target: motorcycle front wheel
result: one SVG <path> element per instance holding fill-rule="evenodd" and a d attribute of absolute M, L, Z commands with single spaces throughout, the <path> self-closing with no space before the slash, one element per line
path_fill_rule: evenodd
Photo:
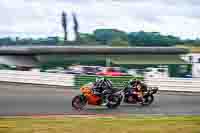
<path fill-rule="evenodd" d="M 106 106 L 110 109 L 113 109 L 118 107 L 121 103 L 121 96 L 119 95 L 110 95 L 108 98 L 108 102 Z"/>
<path fill-rule="evenodd" d="M 72 99 L 72 106 L 74 109 L 79 110 L 84 109 L 82 108 L 86 105 L 87 101 L 85 97 L 86 96 L 80 95 L 76 96 Z"/>
<path fill-rule="evenodd" d="M 152 103 L 154 100 L 154 96 L 152 95 L 148 95 L 144 96 L 144 102 L 141 104 L 144 106 L 152 104 Z"/>

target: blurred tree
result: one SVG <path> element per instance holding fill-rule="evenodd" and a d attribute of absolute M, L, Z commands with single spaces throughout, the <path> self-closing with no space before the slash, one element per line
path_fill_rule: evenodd
<path fill-rule="evenodd" d="M 94 31 L 94 36 L 95 34 L 96 41 L 100 42 L 104 44 L 110 44 L 112 40 L 116 40 L 119 39 L 117 40 L 127 41 L 128 39 L 128 37 L 126 33 L 122 31 L 115 29 L 98 29 Z"/>
<path fill-rule="evenodd" d="M 1 47 L 3 44 L 4 46 L 13 45 L 16 43 L 13 41 L 12 40 L 10 37 L 4 37 L 6 38 L 2 38 L 0 39 L 0 43 Z"/>
<path fill-rule="evenodd" d="M 181 39 L 180 38 L 169 35 L 167 36 L 162 35 L 158 32 L 147 32 L 142 31 L 138 32 L 132 32 L 128 34 L 128 39 L 129 43 L 133 46 L 172 46 L 176 44 L 181 42 Z"/>
<path fill-rule="evenodd" d="M 145 32 L 143 31 L 126 33 L 126 32 L 115 29 L 96 29 L 92 34 L 86 33 L 79 33 L 78 30 L 78 24 L 75 13 L 73 16 L 74 22 L 74 29 L 76 33 L 76 40 L 78 41 L 67 41 L 67 24 L 66 15 L 64 11 L 62 14 L 62 21 L 63 29 L 65 33 L 65 37 L 64 38 L 58 37 L 36 38 L 38 39 L 28 38 L 20 38 L 18 37 L 14 38 L 8 37 L 0 38 L 0 43 L 1 47 L 3 45 L 7 46 L 11 45 L 56 45 L 54 44 L 60 45 L 64 44 L 73 45 L 84 45 L 82 44 L 91 45 L 100 45 L 121 46 L 172 46 L 176 45 L 191 46 L 200 46 L 200 40 L 199 38 L 193 39 L 187 39 L 183 40 L 178 37 L 177 37 L 170 35 L 162 35 L 158 32 Z"/>
<path fill-rule="evenodd" d="M 94 35 L 93 34 L 85 33 L 80 33 L 80 42 L 87 44 L 90 43 L 96 43 L 96 40 Z"/>
<path fill-rule="evenodd" d="M 64 42 L 68 41 L 67 40 L 67 15 L 63 10 L 62 15 L 62 25 L 64 32 Z"/>
<path fill-rule="evenodd" d="M 80 37 L 79 33 L 78 29 L 79 31 L 79 26 L 77 18 L 75 13 L 72 13 L 74 24 L 75 40 L 76 41 L 80 41 Z"/>
<path fill-rule="evenodd" d="M 128 41 L 125 41 L 118 38 L 119 39 L 116 39 L 112 40 L 109 46 L 116 47 L 128 47 L 129 45 Z"/>

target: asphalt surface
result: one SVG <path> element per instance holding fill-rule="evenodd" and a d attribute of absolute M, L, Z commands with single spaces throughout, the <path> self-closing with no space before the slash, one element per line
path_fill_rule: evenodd
<path fill-rule="evenodd" d="M 139 105 L 122 104 L 119 108 L 111 110 L 104 107 L 100 107 L 88 106 L 82 111 L 77 111 L 73 109 L 71 105 L 71 98 L 80 92 L 77 90 L 72 90 L 66 87 L 62 87 L 39 85 L 32 85 L 0 82 L 0 116 L 4 116 L 27 115 L 48 115 L 52 114 L 56 115 L 67 114 L 139 114 L 150 115 L 154 114 L 159 115 L 200 115 L 200 95 L 196 94 L 195 95 L 191 94 L 187 95 L 188 94 L 181 94 L 177 93 L 173 94 L 163 93 L 155 94 L 155 100 L 152 105 L 143 107 Z"/>

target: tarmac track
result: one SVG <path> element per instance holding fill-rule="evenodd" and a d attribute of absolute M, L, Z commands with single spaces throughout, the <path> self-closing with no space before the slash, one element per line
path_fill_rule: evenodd
<path fill-rule="evenodd" d="M 108 109 L 105 107 L 100 107 L 88 106 L 82 111 L 77 111 L 73 109 L 71 105 L 71 101 L 72 97 L 79 93 L 79 90 L 73 90 L 68 87 L 48 86 L 44 85 L 40 85 L 24 84 L 14 83 L 0 82 L 0 116 L 8 116 L 31 115 L 64 115 L 95 114 L 102 115 L 125 114 L 129 114 L 156 115 L 200 115 L 200 94 L 182 94 L 176 93 L 170 94 L 163 92 L 158 93 L 160 94 L 155 94 L 155 100 L 152 105 L 143 107 L 139 105 L 134 105 L 122 104 L 119 108 L 115 109 Z"/>

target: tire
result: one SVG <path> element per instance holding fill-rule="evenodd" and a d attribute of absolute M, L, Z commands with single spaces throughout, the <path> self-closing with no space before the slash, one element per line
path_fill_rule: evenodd
<path fill-rule="evenodd" d="M 144 103 L 143 101 L 142 105 L 145 106 L 152 104 L 152 103 L 154 100 L 154 96 L 152 95 L 148 95 L 144 97 Z"/>
<path fill-rule="evenodd" d="M 76 96 L 72 99 L 72 106 L 74 109 L 79 110 L 84 109 L 82 108 L 86 105 L 87 101 L 85 97 L 86 96 L 80 95 Z"/>
<path fill-rule="evenodd" d="M 118 107 L 121 103 L 121 96 L 119 95 L 110 95 L 108 98 L 108 102 L 106 106 L 110 109 L 113 109 Z M 111 102 L 115 101 L 114 102 L 114 103 Z"/>

